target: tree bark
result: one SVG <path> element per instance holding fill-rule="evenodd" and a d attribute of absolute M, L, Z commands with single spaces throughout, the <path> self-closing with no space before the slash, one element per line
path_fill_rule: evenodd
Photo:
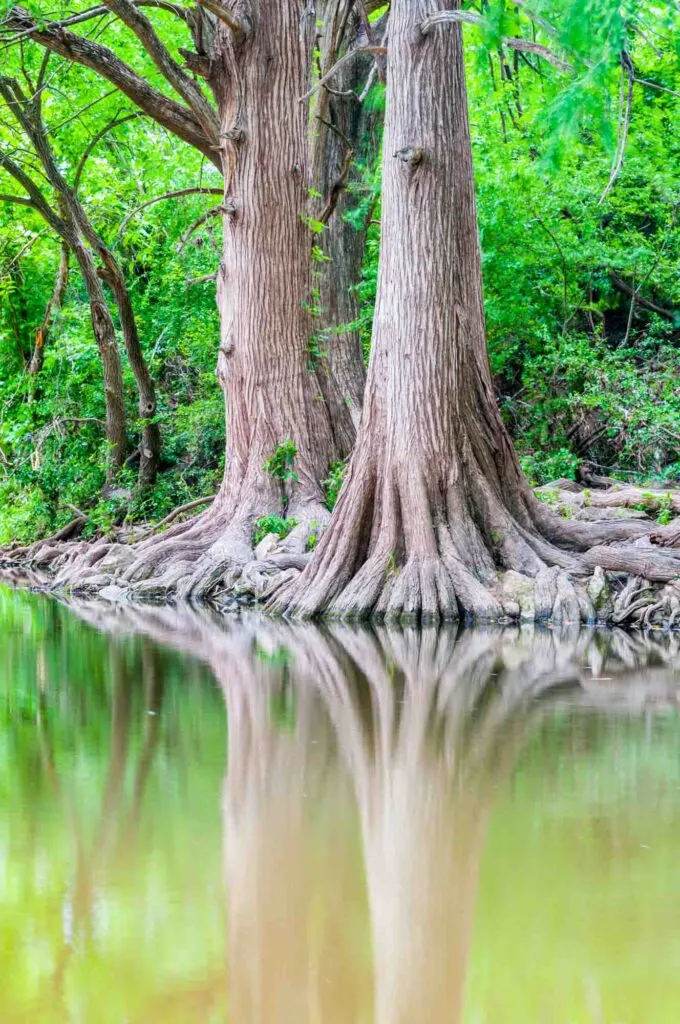
<path fill-rule="evenodd" d="M 249 32 L 238 38 L 223 24 L 217 24 L 211 52 L 211 85 L 220 111 L 222 156 L 225 182 L 224 250 L 216 289 L 221 325 L 218 376 L 225 398 L 227 426 L 226 470 L 214 507 L 198 523 L 197 544 L 214 541 L 181 592 L 198 596 L 230 568 L 252 559 L 252 525 L 260 515 L 285 513 L 303 525 L 328 520 L 321 483 L 331 462 L 343 449 L 336 437 L 331 413 L 320 389 L 310 347 L 314 326 L 311 250 L 315 240 L 306 213 L 312 178 L 308 139 L 308 105 L 299 101 L 309 89 L 315 33 L 314 11 L 302 0 L 254 0 L 249 6 Z M 292 442 L 296 455 L 287 481 L 266 470 L 265 464 L 283 442 Z M 171 546 L 158 557 L 176 557 Z"/>
<path fill-rule="evenodd" d="M 329 529 L 299 580 L 281 591 L 272 607 L 308 616 L 322 612 L 351 617 L 375 614 L 392 618 L 431 620 L 456 618 L 461 611 L 492 619 L 529 610 L 504 592 L 499 569 L 519 572 L 533 592 L 532 616 L 594 617 L 586 596 L 549 565 L 585 575 L 590 569 L 572 550 L 590 547 L 596 535 L 610 540 L 650 531 L 639 523 L 585 524 L 562 521 L 537 501 L 525 480 L 496 405 L 486 347 L 480 256 L 460 24 L 451 22 L 422 31 L 423 21 L 446 7 L 444 0 L 394 0 L 391 6 L 383 167 L 382 243 L 373 337 L 361 431 Z"/>
<path fill-rule="evenodd" d="M 319 381 L 341 440 L 341 455 L 348 456 L 353 446 L 362 410 L 365 379 L 363 355 L 358 327 L 359 309 L 356 287 L 361 278 L 366 230 L 350 223 L 347 217 L 355 202 L 348 192 L 354 161 L 361 153 L 369 162 L 377 156 L 377 112 L 368 112 L 360 97 L 375 61 L 370 55 L 358 54 L 354 60 L 342 66 L 329 88 L 318 88 L 312 110 L 312 154 L 313 198 L 310 206 L 312 218 L 325 226 L 318 239 L 319 256 L 314 266 L 318 305 Z M 319 73 L 322 78 L 337 61 L 338 56 L 354 49 L 363 27 L 353 0 L 330 0 L 325 5 L 321 2 L 316 16 L 323 15 L 318 48 L 320 52 Z"/>
<path fill-rule="evenodd" d="M 99 273 L 111 288 L 118 309 L 125 347 L 138 392 L 138 412 L 141 428 L 140 447 L 140 462 L 138 476 L 140 486 L 147 487 L 154 483 L 158 470 L 162 445 L 160 431 L 155 418 L 157 405 L 154 381 L 148 368 L 141 344 L 136 321 L 125 278 L 117 261 L 109 249 L 99 239 L 98 252 L 104 264 Z"/>

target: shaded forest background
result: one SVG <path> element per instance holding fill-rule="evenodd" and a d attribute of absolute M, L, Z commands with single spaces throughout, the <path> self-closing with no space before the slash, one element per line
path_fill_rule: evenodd
<path fill-rule="evenodd" d="M 482 250 L 489 350 L 500 406 L 530 479 L 537 484 L 574 475 L 585 460 L 606 476 L 663 485 L 680 479 L 680 225 L 680 99 L 679 44 L 657 7 L 647 20 L 643 4 L 629 14 L 630 49 L 637 76 L 656 87 L 634 86 L 628 119 L 626 71 L 592 61 L 578 77 L 500 44 L 509 15 L 495 36 L 491 9 L 483 28 L 465 26 L 469 100 Z M 73 262 L 61 304 L 45 318 L 58 274 L 61 244 L 37 213 L 24 205 L 0 201 L 0 542 L 32 539 L 72 521 L 75 509 L 87 512 L 86 534 L 165 516 L 178 505 L 218 490 L 224 459 L 224 401 L 214 373 L 219 334 L 214 281 L 221 250 L 220 190 L 222 177 L 204 156 L 137 112 L 131 103 L 84 68 L 53 58 L 42 113 L 61 172 L 72 181 L 83 158 L 77 196 L 122 267 L 133 303 L 144 353 L 158 392 L 156 418 L 162 438 L 161 470 L 153 487 L 139 488 L 134 455 L 112 488 L 105 488 L 106 448 L 101 370 L 85 287 Z M 369 349 L 380 240 L 380 147 L 366 146 L 370 161 L 354 160 L 347 183 L 352 199 L 347 216 L 357 228 L 369 227 L 359 290 L 364 353 Z M 587 38 L 606 31 L 614 6 L 562 3 L 564 27 L 587 50 Z M 115 21 L 102 16 L 82 33 L 98 39 L 116 36 L 116 49 L 162 88 L 161 81 L 136 41 Z M 134 378 L 121 343 L 130 432 L 139 430 Z M 169 46 L 176 48 L 172 13 L 153 11 L 154 24 Z M 22 142 L 3 115 L 0 132 L 3 149 L 22 155 Z M 338 491 L 343 466 L 332 466 L 325 486 L 329 507 Z M 39 330 L 45 336 L 44 363 L 38 374 L 29 369 Z M 365 101 L 379 114 L 384 102 L 384 85 L 375 80 Z M 22 55 L 17 46 L 0 53 L 12 75 L 20 71 Z M 0 193 L 17 193 L 10 178 L 2 175 Z M 624 159 L 610 190 L 606 188 L 622 154 Z"/>

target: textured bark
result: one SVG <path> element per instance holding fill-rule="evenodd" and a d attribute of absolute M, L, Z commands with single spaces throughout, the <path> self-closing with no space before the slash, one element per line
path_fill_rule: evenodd
<path fill-rule="evenodd" d="M 56 315 L 61 308 L 68 283 L 70 250 L 67 243 L 62 240 L 59 263 L 54 288 L 46 307 L 42 323 L 35 333 L 35 343 L 28 371 L 33 376 L 38 375 L 43 368 L 45 347 L 49 340 L 51 329 Z"/>
<path fill-rule="evenodd" d="M 305 210 L 312 181 L 308 142 L 308 107 L 299 101 L 309 88 L 315 27 L 313 10 L 302 0 L 259 0 L 248 5 L 249 31 L 245 38 L 237 37 L 223 24 L 217 24 L 211 52 L 211 84 L 220 112 L 225 194 L 224 251 L 216 288 L 222 326 L 217 374 L 225 396 L 227 427 L 226 473 L 214 507 L 204 516 L 195 548 L 183 549 L 190 560 L 211 537 L 216 543 L 199 561 L 185 594 L 209 586 L 230 566 L 251 559 L 253 521 L 263 514 L 287 512 L 302 522 L 325 521 L 321 484 L 331 460 L 340 456 L 332 421 L 311 361 L 310 342 L 313 333 L 311 252 L 314 236 L 306 224 Z M 265 463 L 281 443 L 290 440 L 296 445 L 295 478 L 284 484 L 264 469 Z M 162 558 L 177 557 L 178 551 L 166 547 Z"/>
<path fill-rule="evenodd" d="M 317 330 L 320 340 L 319 381 L 337 428 L 345 442 L 340 444 L 341 455 L 348 456 L 353 446 L 360 418 L 365 382 L 364 360 L 357 323 L 359 311 L 355 288 L 361 277 L 366 230 L 354 227 L 346 217 L 354 202 L 346 189 L 351 179 L 353 162 L 360 154 L 368 159 L 377 155 L 377 114 L 366 110 L 360 95 L 375 63 L 371 55 L 359 54 L 333 77 L 332 89 L 323 87 L 317 91 L 312 110 L 312 159 L 313 198 L 310 207 L 312 217 L 326 227 L 317 241 L 323 255 L 315 267 L 319 311 Z M 319 72 L 322 78 L 342 54 L 354 50 L 363 27 L 355 4 L 350 0 L 330 0 L 318 5 L 317 17 L 323 13 L 319 42 Z"/>
<path fill-rule="evenodd" d="M 539 503 L 524 479 L 496 404 L 486 349 L 479 245 L 460 24 L 450 23 L 421 31 L 424 20 L 447 6 L 442 0 L 395 0 L 391 6 L 383 174 L 382 245 L 372 347 L 362 425 L 346 479 L 329 528 L 301 579 L 280 592 L 272 607 L 300 614 L 376 615 L 425 619 L 457 618 L 459 609 L 485 618 L 519 614 L 520 607 L 501 593 L 498 569 L 512 569 L 535 581 L 535 616 L 589 617 L 593 612 L 583 594 L 557 569 L 584 574 L 591 568 L 573 551 L 650 530 L 640 524 L 586 524 L 563 521 Z"/>

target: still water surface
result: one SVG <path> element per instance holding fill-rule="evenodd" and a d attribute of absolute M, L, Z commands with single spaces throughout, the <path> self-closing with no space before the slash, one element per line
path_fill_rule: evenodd
<path fill-rule="evenodd" d="M 331 1024 L 678 1024 L 680 1012 L 680 638 L 603 632 L 489 631 L 396 632 L 286 625 L 251 618 L 226 625 L 196 612 L 163 610 L 118 613 L 83 604 L 69 608 L 28 594 L 0 589 L 0 1022 Z"/>

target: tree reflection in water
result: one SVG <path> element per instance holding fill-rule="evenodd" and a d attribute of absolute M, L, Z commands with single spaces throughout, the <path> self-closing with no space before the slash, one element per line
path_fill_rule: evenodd
<path fill-rule="evenodd" d="M 540 715 L 560 704 L 637 710 L 651 702 L 676 704 L 676 681 L 663 666 L 678 661 L 678 640 L 613 633 L 520 631 L 376 630 L 284 624 L 252 616 L 231 626 L 192 610 L 126 609 L 106 618 L 106 627 L 143 632 L 209 662 L 225 697 L 229 726 L 228 762 L 224 790 L 225 874 L 228 892 L 230 1005 L 236 1020 L 255 1024 L 376 1020 L 379 1024 L 460 1021 L 479 869 L 487 823 L 498 790 L 513 772 L 522 747 Z M 361 934 L 361 896 L 348 821 L 347 785 L 352 787 L 359 820 L 373 947 L 373 1013 Z M 79 606 L 79 613 L 102 623 L 102 608 Z"/>

